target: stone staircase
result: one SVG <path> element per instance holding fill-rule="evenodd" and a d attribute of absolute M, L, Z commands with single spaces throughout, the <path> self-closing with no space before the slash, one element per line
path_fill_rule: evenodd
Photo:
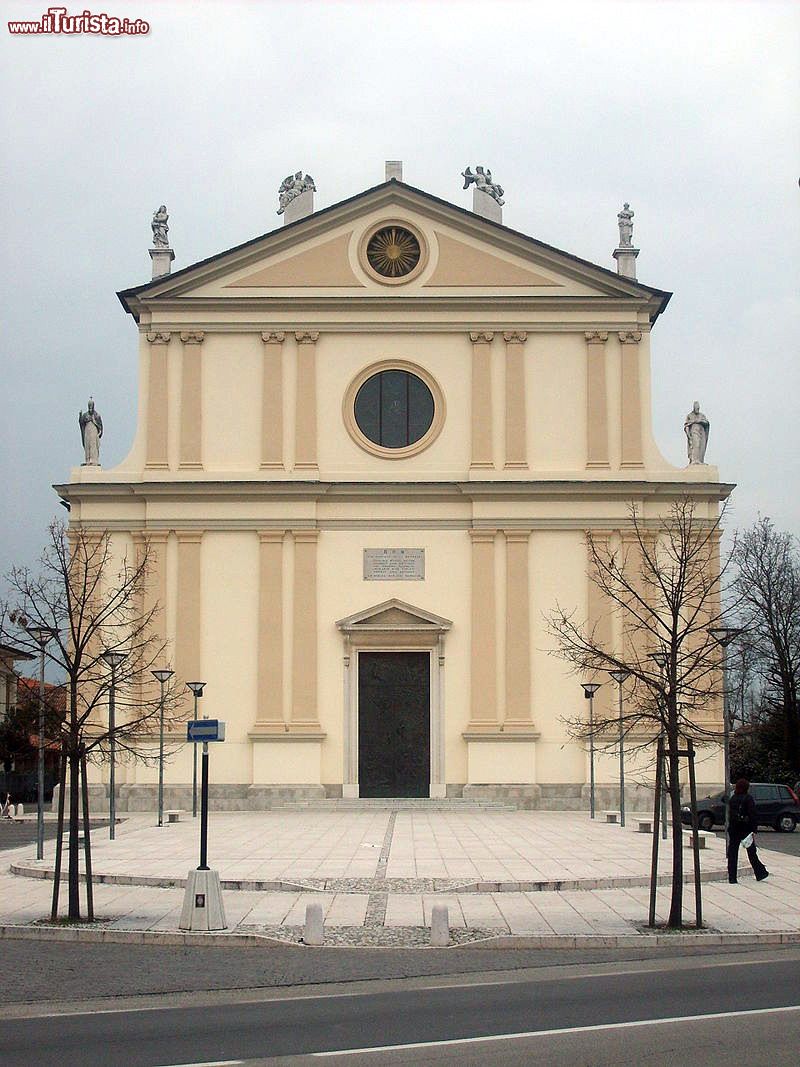
<path fill-rule="evenodd" d="M 341 812 L 346 811 L 361 812 L 374 810 L 387 811 L 450 811 L 466 813 L 482 811 L 512 811 L 518 809 L 515 804 L 499 800 L 452 798 L 441 799 L 425 798 L 329 798 L 310 800 L 275 800 L 271 806 L 272 810 L 281 809 L 291 810 Z"/>

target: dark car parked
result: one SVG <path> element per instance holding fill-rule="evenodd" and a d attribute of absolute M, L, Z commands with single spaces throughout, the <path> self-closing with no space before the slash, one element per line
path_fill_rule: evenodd
<path fill-rule="evenodd" d="M 800 819 L 800 798 L 789 786 L 769 783 L 751 783 L 749 791 L 755 802 L 756 813 L 759 826 L 768 826 L 782 832 L 793 832 Z M 724 825 L 725 817 L 724 793 L 720 792 L 697 801 L 698 825 L 700 829 L 709 830 L 715 825 Z M 691 809 L 687 804 L 681 807 L 681 819 L 684 824 L 691 825 Z"/>

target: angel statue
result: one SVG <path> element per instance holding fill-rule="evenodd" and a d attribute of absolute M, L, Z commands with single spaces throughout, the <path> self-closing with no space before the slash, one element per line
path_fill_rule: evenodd
<path fill-rule="evenodd" d="M 493 181 L 491 170 L 482 166 L 476 166 L 474 174 L 468 165 L 463 173 L 464 181 L 463 189 L 468 189 L 470 185 L 474 183 L 476 188 L 494 199 L 501 207 L 504 203 L 504 188 Z"/>
<path fill-rule="evenodd" d="M 309 175 L 304 176 L 301 170 L 292 175 L 287 176 L 281 184 L 278 191 L 279 199 L 279 207 L 277 213 L 281 215 L 292 201 L 307 191 L 317 191 L 313 178 Z"/>

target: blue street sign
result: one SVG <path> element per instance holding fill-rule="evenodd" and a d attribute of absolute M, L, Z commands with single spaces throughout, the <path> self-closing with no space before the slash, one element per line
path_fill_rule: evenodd
<path fill-rule="evenodd" d="M 212 719 L 203 719 L 187 722 L 187 741 L 195 743 L 225 741 L 225 722 L 220 720 Z"/>

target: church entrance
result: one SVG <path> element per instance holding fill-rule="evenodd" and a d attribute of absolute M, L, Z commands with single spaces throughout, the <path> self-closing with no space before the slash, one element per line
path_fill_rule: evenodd
<path fill-rule="evenodd" d="M 359 793 L 361 797 L 429 797 L 430 790 L 430 654 L 426 652 L 359 651 L 358 656 L 358 771 Z"/>

